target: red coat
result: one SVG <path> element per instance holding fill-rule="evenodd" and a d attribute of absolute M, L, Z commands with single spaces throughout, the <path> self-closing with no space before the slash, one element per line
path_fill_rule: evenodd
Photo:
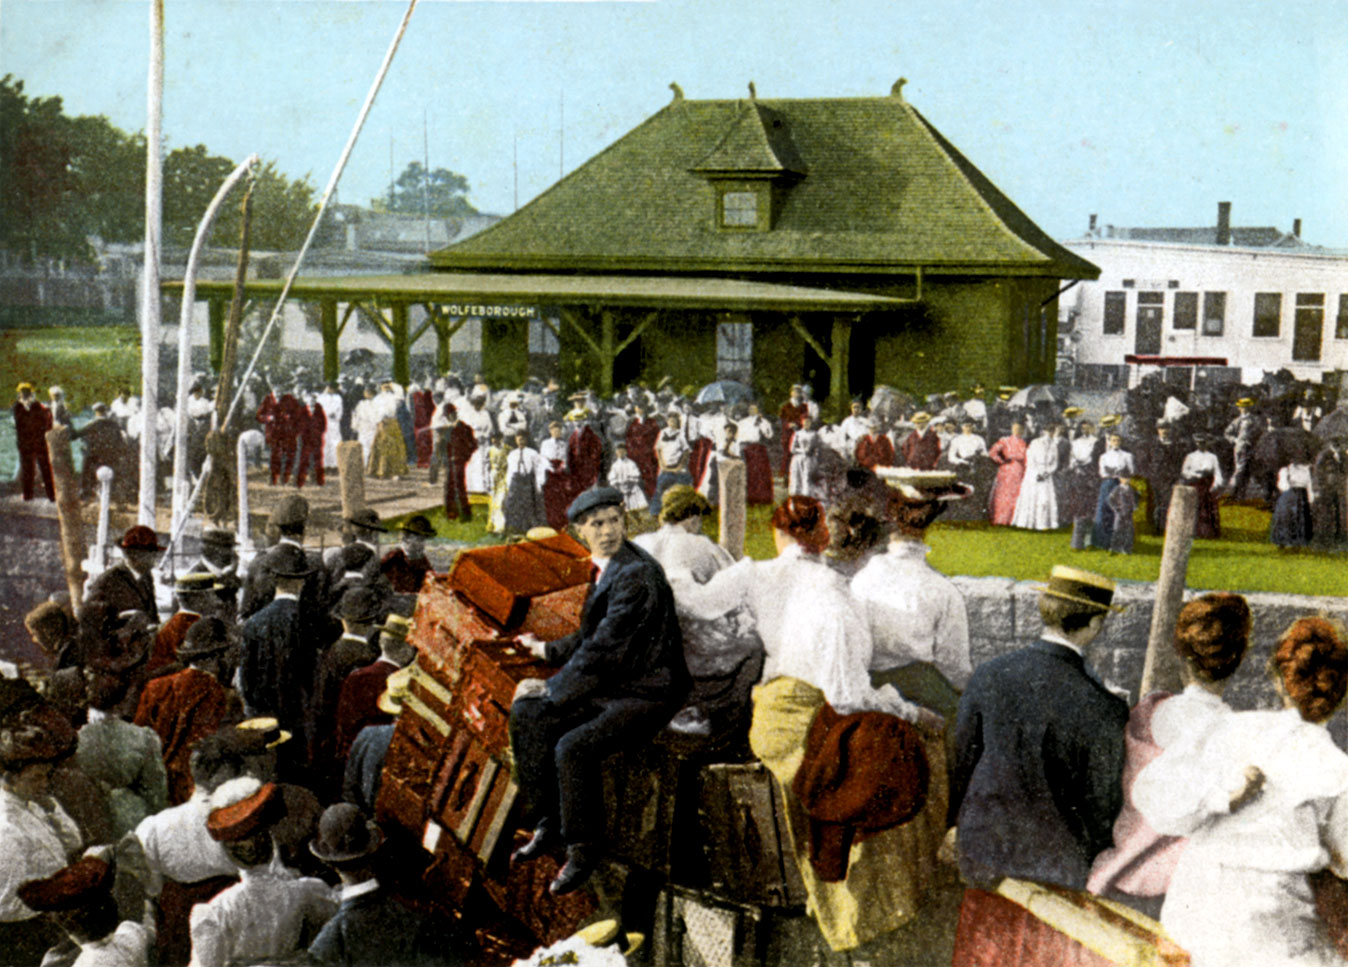
<path fill-rule="evenodd" d="M 188 630 L 202 616 L 194 613 L 179 611 L 172 615 L 158 630 L 154 646 L 147 664 L 147 670 L 151 672 L 177 661 L 177 654 Z"/>
<path fill-rule="evenodd" d="M 316 403 L 310 408 L 300 407 L 304 415 L 300 424 L 302 445 L 307 449 L 313 450 L 317 454 L 321 455 L 327 424 L 326 414 L 321 405 Z"/>
<path fill-rule="evenodd" d="M 869 470 L 873 470 L 879 466 L 888 467 L 894 464 L 894 447 L 888 436 L 884 434 L 868 434 L 859 440 L 855 449 L 855 458 L 859 464 Z"/>
<path fill-rule="evenodd" d="M 602 463 L 603 443 L 593 429 L 587 425 L 583 425 L 573 432 L 568 443 L 568 461 L 571 477 L 571 492 L 574 496 L 598 483 Z"/>
<path fill-rule="evenodd" d="M 169 803 L 175 805 L 185 802 L 191 795 L 194 788 L 189 766 L 191 747 L 198 740 L 217 731 L 223 723 L 230 709 L 229 692 L 209 673 L 188 667 L 181 672 L 149 681 L 142 692 L 134 719 L 134 724 L 149 727 L 159 735 L 168 779 Z"/>
<path fill-rule="evenodd" d="M 390 662 L 381 659 L 350 673 L 342 686 L 335 717 L 338 760 L 344 762 L 357 735 L 365 726 L 389 723 L 393 719 L 378 708 L 377 701 L 384 690 L 388 677 L 398 668 Z"/>
<path fill-rule="evenodd" d="M 411 394 L 412 411 L 416 450 L 416 462 L 419 467 L 428 467 L 432 456 L 433 444 L 433 435 L 428 431 L 435 408 L 434 396 L 431 390 L 420 390 Z"/>
<path fill-rule="evenodd" d="M 34 400 L 31 406 L 26 407 L 20 402 L 16 401 L 13 408 L 14 421 L 18 447 L 22 451 L 39 451 L 45 455 L 46 451 L 45 433 L 52 428 L 53 422 L 51 413 L 46 406 Z"/>
<path fill-rule="evenodd" d="M 256 418 L 263 429 L 265 440 L 270 447 L 273 443 L 277 426 L 278 413 L 278 402 L 274 393 L 269 393 L 262 401 L 257 411 Z"/>
<path fill-rule="evenodd" d="M 380 571 L 389 581 L 395 591 L 402 594 L 415 594 L 420 591 L 426 575 L 432 571 L 431 563 L 425 557 L 415 560 L 409 559 L 404 548 L 398 547 L 385 554 L 381 562 Z"/>
<path fill-rule="evenodd" d="M 904 463 L 909 468 L 921 470 L 934 470 L 939 462 L 941 447 L 940 437 L 933 431 L 929 430 L 923 433 L 913 432 L 904 439 L 902 447 Z"/>
<path fill-rule="evenodd" d="M 779 418 L 781 426 L 781 438 L 784 468 L 789 466 L 791 454 L 791 440 L 795 430 L 800 427 L 803 417 L 808 414 L 808 409 L 803 405 L 797 406 L 789 400 L 779 408 Z"/>
<path fill-rule="evenodd" d="M 648 498 L 653 495 L 658 472 L 658 462 L 653 449 L 661 428 L 655 421 L 646 419 L 632 421 L 628 427 L 625 438 L 629 457 L 636 463 L 641 474 L 643 490 Z"/>
<path fill-rule="evenodd" d="M 298 399 L 291 394 L 283 394 L 278 403 L 275 424 L 278 439 L 282 441 L 295 441 L 308 422 L 308 411 Z"/>

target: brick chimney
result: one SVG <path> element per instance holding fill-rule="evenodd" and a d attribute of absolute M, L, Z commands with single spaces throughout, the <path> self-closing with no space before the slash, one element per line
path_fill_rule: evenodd
<path fill-rule="evenodd" d="M 1230 221 L 1231 201 L 1218 202 L 1218 211 L 1215 244 L 1228 247 L 1231 243 L 1231 226 Z"/>
<path fill-rule="evenodd" d="M 1301 237 L 1302 225 L 1302 220 L 1299 218 L 1295 218 L 1293 222 L 1292 235 L 1298 239 Z"/>

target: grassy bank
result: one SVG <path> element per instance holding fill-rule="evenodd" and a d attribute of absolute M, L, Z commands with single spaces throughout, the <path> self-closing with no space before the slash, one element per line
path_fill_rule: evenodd
<path fill-rule="evenodd" d="M 0 386 L 10 393 L 20 381 L 29 381 L 35 385 L 39 399 L 46 403 L 48 386 L 59 385 L 66 390 L 68 405 L 73 412 L 79 412 L 96 401 L 109 402 L 123 385 L 138 393 L 140 381 L 140 338 L 136 327 L 115 326 L 95 327 L 0 329 Z"/>
<path fill-rule="evenodd" d="M 930 563 L 945 574 L 1006 577 L 1022 580 L 1043 580 L 1054 564 L 1063 563 L 1092 570 L 1120 580 L 1155 581 L 1159 573 L 1163 538 L 1139 534 L 1132 555 L 1112 555 L 1096 550 L 1078 552 L 1070 549 L 1070 531 L 1033 532 L 978 523 L 937 524 L 929 531 Z M 1190 558 L 1187 583 L 1192 588 L 1313 595 L 1348 595 L 1348 555 L 1283 551 L 1267 542 L 1270 514 L 1252 507 L 1222 507 L 1223 539 L 1196 541 Z M 471 544 L 494 543 L 500 539 L 485 532 L 485 512 L 467 524 L 446 521 L 441 507 L 427 511 L 440 537 Z M 771 508 L 750 508 L 746 552 L 756 560 L 775 556 L 769 521 Z M 711 520 L 705 531 L 714 538 L 718 530 Z"/>

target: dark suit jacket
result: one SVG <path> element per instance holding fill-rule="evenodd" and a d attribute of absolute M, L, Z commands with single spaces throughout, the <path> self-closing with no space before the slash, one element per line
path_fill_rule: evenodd
<path fill-rule="evenodd" d="M 246 620 L 271 603 L 275 595 L 276 579 L 270 564 L 277 548 L 273 547 L 255 559 L 249 567 L 243 585 L 242 599 L 237 613 L 241 620 Z M 327 574 L 318 555 L 311 552 L 306 552 L 308 567 L 317 569 L 307 577 L 300 597 L 307 617 L 314 620 L 326 620 L 327 602 Z"/>
<path fill-rule="evenodd" d="M 956 758 L 951 777 L 950 810 L 958 819 L 962 871 L 970 881 L 985 884 L 1005 875 L 1083 890 L 1096 853 L 1111 845 L 1113 824 L 1123 802 L 1124 729 L 1129 716 L 1128 705 L 1087 674 L 1081 655 L 1061 645 L 1038 640 L 1029 647 L 982 664 L 975 671 L 960 701 L 956 730 Z"/>
<path fill-rule="evenodd" d="M 383 768 L 395 729 L 395 724 L 369 726 L 360 732 L 353 743 L 346 763 L 342 786 L 342 800 L 358 805 L 367 815 L 374 815 L 381 782 Z"/>
<path fill-rule="evenodd" d="M 578 633 L 548 643 L 546 657 L 551 663 L 564 663 L 560 671 L 548 681 L 548 698 L 558 706 L 582 700 L 612 697 L 634 697 L 679 704 L 691 688 L 673 596 L 661 566 L 648 553 L 625 541 L 586 600 Z"/>
<path fill-rule="evenodd" d="M 414 964 L 459 962 L 452 949 L 445 949 L 444 943 L 434 944 L 419 915 L 398 903 L 382 888 L 342 902 L 337 911 L 320 932 L 309 949 L 309 954 L 319 963 L 344 967 L 372 967 L 378 965 L 401 967 Z M 438 946 L 442 956 L 432 959 L 427 953 Z"/>
<path fill-rule="evenodd" d="M 116 611 L 139 610 L 145 612 L 153 622 L 158 623 L 159 615 L 154 595 L 153 578 L 148 574 L 139 579 L 125 562 L 121 562 L 104 571 L 92 582 L 86 595 L 86 601 L 101 600 L 111 604 Z"/>
<path fill-rule="evenodd" d="M 317 658 L 312 629 L 305 626 L 299 603 L 292 598 L 275 599 L 243 624 L 243 642 L 239 673 L 240 694 L 250 715 L 276 717 L 285 729 L 293 731 L 302 742 L 305 735 L 305 722 L 311 702 Z"/>

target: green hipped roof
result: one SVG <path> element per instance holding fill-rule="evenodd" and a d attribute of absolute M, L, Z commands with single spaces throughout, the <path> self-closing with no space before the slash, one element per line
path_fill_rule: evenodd
<path fill-rule="evenodd" d="M 1054 242 L 902 98 L 891 96 L 875 98 L 776 100 L 675 100 L 516 212 L 473 237 L 430 255 L 435 268 L 575 271 L 909 273 L 919 265 L 934 273 L 1097 278 L 1098 268 Z M 767 231 L 725 231 L 715 225 L 715 175 L 730 177 L 737 171 L 752 179 L 779 174 L 773 226 Z"/>

